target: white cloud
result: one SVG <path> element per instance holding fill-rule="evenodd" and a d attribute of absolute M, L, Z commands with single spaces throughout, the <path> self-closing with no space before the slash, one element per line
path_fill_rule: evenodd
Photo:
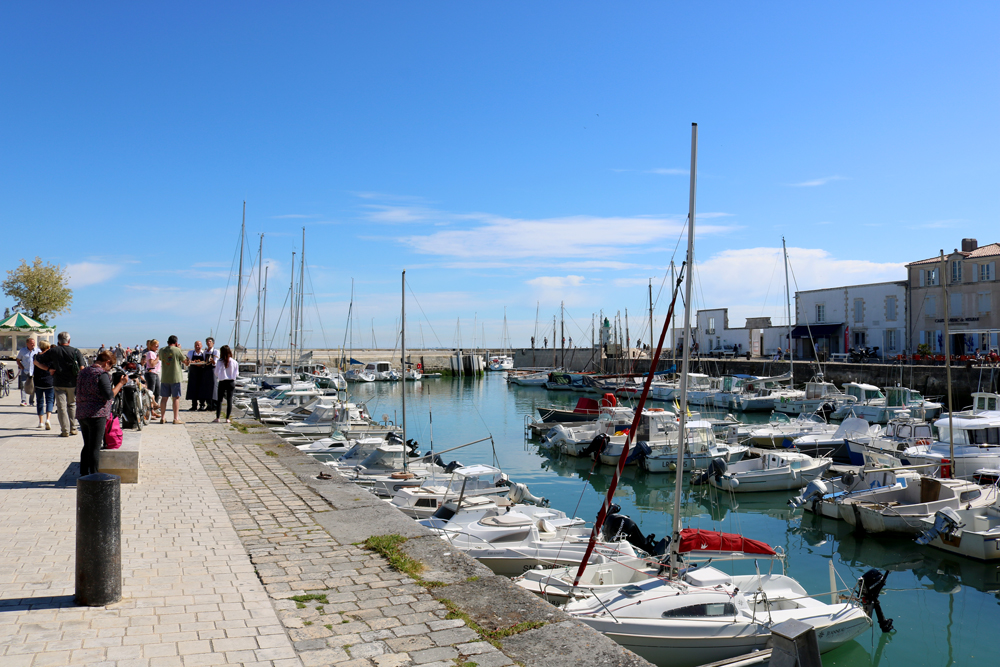
<path fill-rule="evenodd" d="M 66 267 L 66 271 L 69 276 L 69 283 L 71 287 L 77 288 L 102 283 L 113 278 L 119 274 L 124 267 L 113 264 L 107 264 L 92 262 L 79 262 L 81 263 L 70 264 Z"/>
<path fill-rule="evenodd" d="M 689 175 L 689 169 L 673 168 L 655 168 L 645 171 L 648 173 L 660 175 Z"/>
<path fill-rule="evenodd" d="M 617 253 L 647 251 L 652 243 L 668 240 L 673 241 L 686 230 L 683 216 L 596 216 L 584 215 L 538 219 L 521 219 L 481 214 L 460 216 L 473 224 L 425 234 L 400 237 L 398 241 L 420 253 L 468 258 L 502 258 L 506 260 L 542 257 L 547 259 L 570 258 L 599 261 L 607 255 L 609 243 L 613 243 Z M 732 227 L 713 225 L 701 225 L 698 230 L 699 235 L 714 234 L 729 231 Z"/>
<path fill-rule="evenodd" d="M 834 181 L 844 180 L 848 180 L 846 177 L 835 175 L 834 176 L 830 176 L 802 182 L 787 184 L 792 187 L 814 187 L 821 186 Z"/>

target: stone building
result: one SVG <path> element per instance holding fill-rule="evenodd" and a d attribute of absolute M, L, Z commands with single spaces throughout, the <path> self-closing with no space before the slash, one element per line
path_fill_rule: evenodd
<path fill-rule="evenodd" d="M 829 359 L 831 354 L 847 353 L 851 348 L 878 347 L 878 356 L 895 355 L 904 352 L 907 339 L 907 281 L 892 281 L 887 282 L 801 291 L 795 292 L 795 312 L 796 326 L 792 331 L 793 351 L 797 358 L 813 358 L 813 343 L 817 353 Z"/>
<path fill-rule="evenodd" d="M 1000 329 L 1000 282 L 997 277 L 997 261 L 1000 257 L 1000 242 L 979 247 L 976 239 L 967 238 L 962 240 L 961 250 L 956 249 L 951 253 L 922 260 L 907 264 L 909 284 L 909 348 L 914 351 L 921 345 L 926 345 L 935 353 L 944 352 L 944 319 L 947 314 L 951 338 L 950 350 L 952 354 L 972 354 L 997 348 Z"/>

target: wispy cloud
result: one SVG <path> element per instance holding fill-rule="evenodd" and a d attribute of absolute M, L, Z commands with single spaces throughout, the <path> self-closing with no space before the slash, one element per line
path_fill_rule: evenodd
<path fill-rule="evenodd" d="M 653 168 L 655 169 L 646 170 L 645 173 L 661 175 L 689 175 L 689 169 L 675 168 Z"/>
<path fill-rule="evenodd" d="M 824 177 L 796 183 L 785 184 L 791 187 L 816 187 L 824 185 L 831 182 L 843 180 L 850 180 L 846 177 L 836 175 Z"/>
<path fill-rule="evenodd" d="M 944 219 L 942 220 L 932 221 L 918 225 L 920 228 L 937 229 L 952 228 L 960 225 L 966 222 L 965 220 L 957 219 Z"/>
<path fill-rule="evenodd" d="M 124 269 L 121 265 L 90 262 L 81 262 L 67 265 L 66 269 L 69 279 L 70 286 L 76 288 L 103 283 L 117 276 Z"/>
<path fill-rule="evenodd" d="M 211 262 L 200 262 L 192 264 L 192 268 L 227 268 L 229 266 L 223 263 Z"/>

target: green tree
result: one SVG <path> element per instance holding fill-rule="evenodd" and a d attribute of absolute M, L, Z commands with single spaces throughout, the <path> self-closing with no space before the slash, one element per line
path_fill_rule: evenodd
<path fill-rule="evenodd" d="M 8 271 L 8 278 L 1 284 L 4 294 L 16 300 L 22 309 L 32 318 L 44 321 L 47 317 L 69 312 L 72 301 L 72 290 L 67 286 L 68 276 L 62 267 L 49 263 L 45 263 L 37 256 L 31 266 L 22 258 L 20 267 Z"/>

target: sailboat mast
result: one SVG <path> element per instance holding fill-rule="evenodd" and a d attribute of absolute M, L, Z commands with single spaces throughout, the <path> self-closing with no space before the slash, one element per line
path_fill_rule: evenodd
<path fill-rule="evenodd" d="M 299 301 L 297 311 L 298 324 L 297 331 L 297 344 L 296 351 L 301 359 L 303 351 L 303 341 L 304 337 L 303 324 L 304 296 L 304 277 L 305 255 L 305 226 L 302 229 L 302 251 L 300 261 L 299 296 Z"/>
<path fill-rule="evenodd" d="M 263 339 L 261 329 L 262 314 L 261 303 L 262 276 L 263 262 L 262 251 L 264 234 L 260 234 L 260 240 L 258 258 L 258 273 L 257 290 L 258 294 L 257 323 L 257 368 L 259 369 L 261 365 L 261 348 Z"/>
<path fill-rule="evenodd" d="M 289 355 L 288 359 L 290 378 L 290 384 L 294 390 L 294 380 L 292 372 L 292 365 L 294 341 L 294 323 L 295 301 L 295 278 L 294 267 L 296 254 L 293 250 L 292 257 L 291 270 L 290 295 L 289 304 L 290 308 L 289 319 Z"/>
<path fill-rule="evenodd" d="M 697 142 L 697 123 L 692 123 L 691 155 L 689 201 L 687 260 L 689 269 L 685 286 L 684 350 L 680 383 L 680 404 L 678 430 L 677 463 L 675 485 L 672 538 L 670 545 L 670 559 L 672 572 L 678 571 L 680 559 L 679 554 L 681 523 L 681 505 L 683 486 L 684 457 L 686 440 L 685 426 L 686 422 L 688 379 L 690 356 L 692 293 L 692 285 L 695 233 L 696 206 Z"/>
<path fill-rule="evenodd" d="M 402 427 L 403 451 L 403 457 L 404 471 L 408 469 L 407 461 L 408 457 L 406 444 L 407 440 L 406 415 L 406 354 L 405 331 L 405 270 L 402 270 L 402 277 L 401 324 L 400 334 L 401 346 L 402 394 Z"/>
<path fill-rule="evenodd" d="M 564 319 L 564 302 L 561 300 L 560 307 L 560 326 L 561 348 L 561 352 L 560 357 L 562 366 L 566 368 L 565 355 L 565 342 Z"/>
<path fill-rule="evenodd" d="M 266 342 L 266 307 L 268 271 L 269 267 L 265 267 L 263 286 L 263 293 L 261 305 L 261 325 L 262 329 L 261 338 L 261 346 Z M 262 368 L 262 364 L 258 363 L 257 371 L 260 373 Z"/>
<path fill-rule="evenodd" d="M 676 333 L 676 320 L 672 325 L 671 348 L 671 356 L 674 361 L 675 371 L 676 369 L 676 344 L 677 340 Z M 673 260 L 671 260 L 670 269 L 671 267 L 671 285 L 675 284 L 675 264 Z"/>
<path fill-rule="evenodd" d="M 241 300 L 242 286 L 243 264 L 245 233 L 245 216 L 246 202 L 244 201 L 241 227 L 240 244 L 240 250 L 237 287 L 236 290 L 236 309 L 234 335 L 234 354 L 238 354 L 238 348 L 240 341 Z"/>
<path fill-rule="evenodd" d="M 941 270 L 941 282 L 944 293 L 944 333 L 945 337 L 944 344 L 945 350 L 947 394 L 948 404 L 949 436 L 949 459 L 951 467 L 951 476 L 956 477 L 956 467 L 954 447 L 953 414 L 951 372 L 951 350 L 949 320 L 950 316 L 950 310 L 948 286 L 948 275 L 946 271 L 946 264 L 942 248 L 940 252 Z"/>
<path fill-rule="evenodd" d="M 556 361 L 556 354 L 557 346 L 555 345 L 556 341 L 555 339 L 557 334 L 556 321 L 556 317 L 554 314 L 553 319 L 553 369 L 558 368 Z"/>
<path fill-rule="evenodd" d="M 785 238 L 782 237 L 783 252 L 786 283 L 786 299 L 787 321 L 787 331 L 790 369 L 789 390 L 794 389 L 794 366 L 793 355 L 791 352 L 791 322 L 790 297 L 790 287 L 788 269 L 788 258 Z"/>
<path fill-rule="evenodd" d="M 650 334 L 649 343 L 650 351 L 652 351 L 653 347 L 654 326 L 653 323 L 653 304 L 652 291 L 651 278 L 649 284 L 649 293 L 650 315 Z"/>

